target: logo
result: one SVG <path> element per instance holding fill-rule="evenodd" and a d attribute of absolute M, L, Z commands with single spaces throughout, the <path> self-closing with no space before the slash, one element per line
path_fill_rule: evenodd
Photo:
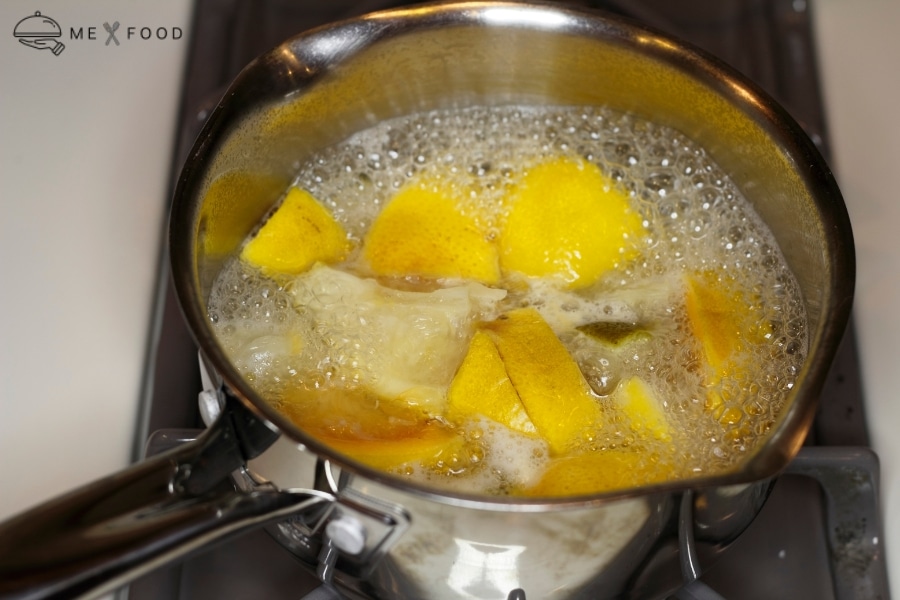
<path fill-rule="evenodd" d="M 19 21 L 14 28 L 13 34 L 22 44 L 38 50 L 48 49 L 55 55 L 59 56 L 65 49 L 65 45 L 56 38 L 62 37 L 62 31 L 59 25 L 55 20 L 36 11 L 34 15 L 26 17 Z"/>
<path fill-rule="evenodd" d="M 108 32 L 108 37 L 105 43 L 106 46 L 109 46 L 110 42 L 114 41 L 116 46 L 120 46 L 120 41 L 116 38 L 115 33 L 118 29 L 120 24 L 116 20 L 111 27 L 108 22 L 104 22 L 103 27 Z"/>
<path fill-rule="evenodd" d="M 102 28 L 92 25 L 79 25 L 68 28 L 68 40 L 77 44 L 82 42 L 99 41 L 103 40 L 103 29 L 107 33 L 103 45 L 107 47 L 117 47 L 128 42 L 138 43 L 152 41 L 177 41 L 183 39 L 183 29 L 177 26 L 141 25 L 132 25 L 122 26 L 118 20 L 114 20 L 111 25 L 109 21 L 102 22 Z M 59 40 L 63 37 L 63 29 L 55 19 L 37 12 L 20 20 L 13 29 L 13 36 L 24 45 L 37 50 L 50 50 L 53 55 L 59 56 L 67 47 Z"/>

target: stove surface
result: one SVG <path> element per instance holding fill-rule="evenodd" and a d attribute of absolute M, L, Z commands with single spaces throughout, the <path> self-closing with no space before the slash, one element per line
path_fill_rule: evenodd
<path fill-rule="evenodd" d="M 704 0 L 687 2 L 600 0 L 571 3 L 603 9 L 638 20 L 690 42 L 725 60 L 766 89 L 799 121 L 827 157 L 829 150 L 808 4 L 789 0 Z M 782 597 L 822 600 L 834 598 L 823 524 L 823 505 L 817 484 L 804 477 L 790 475 L 780 478 L 767 505 L 747 531 L 706 571 L 703 580 L 725 598 L 750 599 Z M 195 9 L 194 28 L 181 111 L 180 163 L 212 106 L 238 71 L 257 55 L 297 33 L 323 23 L 400 4 L 386 0 L 323 3 L 276 0 L 199 0 Z M 131 584 L 129 598 L 136 600 L 164 598 L 189 599 L 260 597 L 300 597 L 318 582 L 264 532 L 255 532 L 153 573 Z M 194 348 L 171 290 L 166 288 L 148 402 L 143 407 L 142 430 L 135 456 L 149 433 L 163 428 L 201 427 L 195 399 L 201 387 Z M 851 325 L 827 382 L 808 444 L 823 446 L 869 446 L 853 326 Z"/>

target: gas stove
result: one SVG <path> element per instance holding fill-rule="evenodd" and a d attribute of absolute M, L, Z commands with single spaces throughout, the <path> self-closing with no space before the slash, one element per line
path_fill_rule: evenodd
<path fill-rule="evenodd" d="M 814 599 L 889 598 L 882 557 L 872 557 L 871 540 L 882 536 L 877 527 L 877 464 L 870 453 L 854 327 L 850 325 L 826 385 L 803 458 L 775 483 L 769 502 L 741 537 L 724 551 L 701 551 L 696 565 L 682 564 L 688 580 L 700 574 L 703 585 L 725 598 L 777 598 Z M 677 36 L 720 57 L 765 88 L 798 120 L 826 157 L 829 152 L 809 7 L 801 0 L 705 0 L 689 2 L 600 0 L 570 3 L 615 13 Z M 197 0 L 180 117 L 179 165 L 211 109 L 237 72 L 253 58 L 295 34 L 324 23 L 402 4 L 388 0 L 322 3 L 279 0 Z M 130 585 L 129 598 L 137 600 L 167 598 L 188 600 L 212 598 L 273 597 L 298 598 L 318 586 L 318 581 L 266 533 L 259 530 L 146 576 Z M 195 399 L 201 386 L 196 349 L 182 320 L 170 283 L 165 279 L 161 288 L 158 333 L 134 456 L 144 453 L 144 442 L 154 431 L 203 427 Z M 822 463 L 838 494 L 822 494 Z M 681 591 L 679 598 L 715 598 L 695 587 Z M 659 550 L 693 555 L 692 545 Z M 849 494 L 841 473 L 857 484 Z"/>

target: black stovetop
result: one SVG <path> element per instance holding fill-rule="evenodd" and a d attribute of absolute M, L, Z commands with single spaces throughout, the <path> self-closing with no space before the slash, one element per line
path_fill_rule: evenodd
<path fill-rule="evenodd" d="M 598 8 L 643 22 L 712 52 L 761 85 L 787 109 L 828 157 L 826 122 L 820 90 L 810 7 L 807 0 L 593 0 L 568 3 Z M 176 174 L 207 115 L 232 78 L 256 56 L 299 32 L 332 21 L 405 3 L 388 0 L 329 0 L 197 0 L 180 112 L 180 131 L 174 165 Z M 823 600 L 834 598 L 823 528 L 823 506 L 816 484 L 802 477 L 780 477 L 767 504 L 751 526 L 704 575 L 703 580 L 728 599 L 781 598 Z M 317 582 L 265 532 L 254 532 L 143 577 L 129 586 L 131 600 L 190 600 L 252 598 L 299 598 Z M 139 459 L 149 433 L 162 429 L 202 427 L 196 401 L 201 386 L 195 347 L 183 321 L 171 287 L 167 268 L 163 266 L 159 289 L 156 334 L 148 360 L 145 389 L 134 454 Z M 869 446 L 855 336 L 851 323 L 820 400 L 820 410 L 806 443 L 824 446 Z"/>

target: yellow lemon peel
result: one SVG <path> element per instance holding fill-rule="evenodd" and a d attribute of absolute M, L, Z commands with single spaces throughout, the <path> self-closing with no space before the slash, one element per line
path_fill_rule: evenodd
<path fill-rule="evenodd" d="M 632 377 L 621 383 L 614 394 L 614 399 L 617 407 L 627 418 L 633 431 L 643 437 L 650 437 L 669 442 L 672 438 L 670 427 L 663 407 L 654 391 L 648 383 L 637 377 Z"/>
<path fill-rule="evenodd" d="M 528 416 L 516 390 L 508 376 L 502 359 L 494 343 L 488 334 L 479 330 L 474 335 L 466 355 L 450 386 L 448 394 L 447 418 L 456 422 L 473 419 L 479 415 L 487 417 L 515 431 L 532 435 L 536 433 L 535 427 Z"/>
<path fill-rule="evenodd" d="M 560 279 L 573 289 L 589 286 L 615 267 L 638 255 L 638 244 L 643 232 L 642 220 L 625 194 L 617 189 L 596 165 L 579 159 L 555 158 L 532 167 L 511 193 L 509 212 L 501 228 L 499 239 L 501 268 L 504 273 L 515 272 L 531 277 L 551 277 Z"/>
<path fill-rule="evenodd" d="M 466 278 L 489 284 L 498 283 L 500 275 L 496 245 L 491 242 L 475 216 L 460 209 L 461 204 L 456 194 L 445 184 L 424 180 L 408 184 L 393 197 L 375 219 L 364 241 L 363 254 L 373 273 L 384 276 L 407 276 L 412 275 L 430 278 Z"/>
<path fill-rule="evenodd" d="M 318 438 L 339 452 L 369 466 L 383 470 L 395 470 L 405 465 L 419 465 L 432 469 L 439 460 L 447 460 L 455 454 L 460 454 L 464 449 L 465 441 L 463 437 L 448 428 L 432 424 L 426 424 L 407 437 L 398 439 L 377 440 L 361 439 Z"/>
<path fill-rule="evenodd" d="M 531 307 L 508 312 L 497 320 L 483 324 L 482 328 L 490 333 L 505 366 L 509 377 L 529 417 L 540 435 L 547 443 L 552 453 L 562 454 L 581 442 L 586 432 L 599 426 L 602 421 L 601 408 L 573 358 L 538 312 Z"/>
<path fill-rule="evenodd" d="M 431 466 L 436 461 L 462 451 L 465 439 L 453 430 L 430 419 L 427 414 L 416 407 L 388 401 L 365 389 L 326 389 L 313 390 L 290 386 L 284 393 L 279 409 L 295 423 L 314 437 L 337 451 L 366 465 L 386 470 L 392 470 L 406 464 Z"/>
<path fill-rule="evenodd" d="M 316 263 L 337 263 L 345 257 L 349 249 L 349 244 L 345 230 L 333 217 L 309 192 L 292 187 L 282 203 L 264 224 L 256 235 L 246 244 L 241 253 L 242 259 L 266 272 L 293 275 L 303 273 Z"/>
<path fill-rule="evenodd" d="M 740 355 L 753 345 L 765 343 L 767 336 L 771 335 L 771 325 L 763 320 L 759 307 L 740 292 L 732 277 L 710 270 L 685 276 L 685 305 L 689 326 L 695 338 L 700 341 L 700 349 L 708 367 L 705 382 L 709 390 L 706 401 L 707 409 L 717 413 L 723 411 L 725 400 L 720 389 L 724 382 L 739 384 L 750 379 L 745 367 L 741 366 Z"/>
<path fill-rule="evenodd" d="M 229 171 L 218 177 L 210 184 L 200 208 L 200 220 L 202 224 L 198 236 L 204 252 L 211 256 L 222 257 L 233 255 L 249 234 L 248 224 L 260 222 L 272 201 L 282 195 L 288 183 L 283 177 L 267 173 L 240 171 Z"/>
<path fill-rule="evenodd" d="M 650 460 L 642 453 L 626 450 L 607 450 L 602 451 L 558 458 L 553 460 L 537 483 L 523 491 L 525 496 L 540 497 L 573 496 L 601 493 L 664 481 L 671 477 L 671 468 Z"/>

